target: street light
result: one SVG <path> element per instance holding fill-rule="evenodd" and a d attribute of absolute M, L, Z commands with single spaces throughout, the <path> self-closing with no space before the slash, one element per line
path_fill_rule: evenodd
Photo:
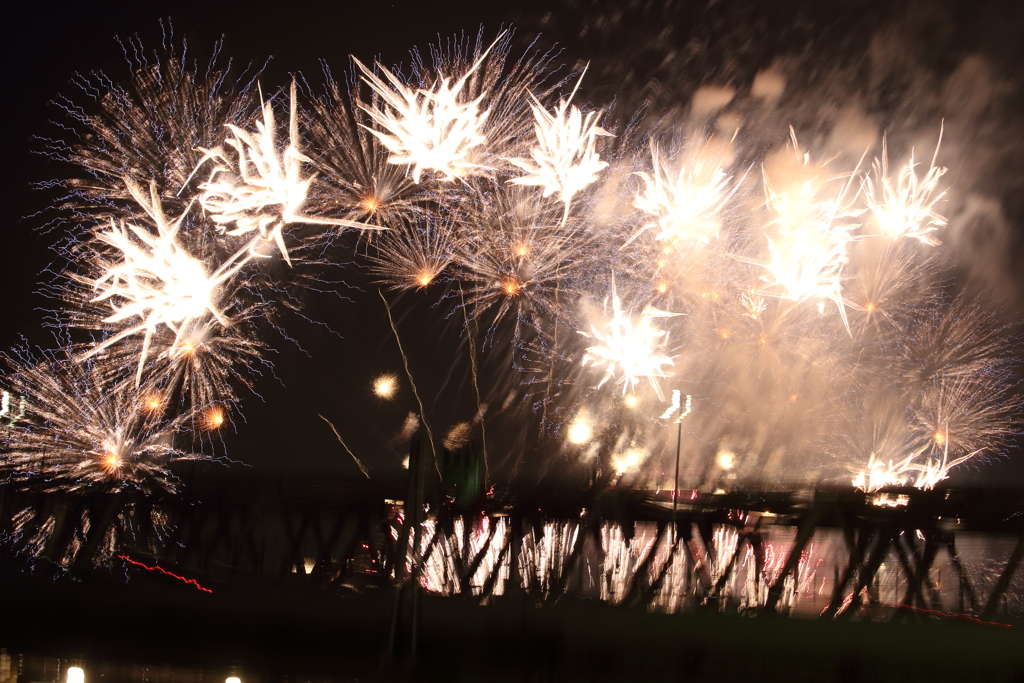
<path fill-rule="evenodd" d="M 674 421 L 678 424 L 677 433 L 677 442 L 675 462 L 675 472 L 673 493 L 672 497 L 673 505 L 673 541 L 675 540 L 676 526 L 679 471 L 680 463 L 682 420 L 691 412 L 692 402 L 692 396 L 687 393 L 685 403 L 685 409 L 680 412 L 681 402 L 681 391 L 677 389 L 672 391 L 672 397 L 670 406 L 661 417 L 661 419 L 670 419 L 675 412 L 680 411 L 678 418 Z"/>

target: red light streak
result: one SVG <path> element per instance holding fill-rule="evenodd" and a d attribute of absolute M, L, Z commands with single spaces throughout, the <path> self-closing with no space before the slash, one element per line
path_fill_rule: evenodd
<path fill-rule="evenodd" d="M 118 555 L 118 557 L 130 563 L 141 567 L 147 570 L 151 571 L 155 570 L 189 584 L 193 585 L 200 590 L 208 593 L 212 593 L 212 590 L 202 587 L 196 580 L 183 577 L 168 571 L 159 566 L 156 565 L 152 567 L 148 566 L 143 563 L 134 560 L 124 555 Z"/>
<path fill-rule="evenodd" d="M 907 609 L 925 613 L 934 614 L 947 618 L 962 618 L 979 624 L 996 626 L 1003 628 L 1012 628 L 1011 624 L 996 622 L 990 622 L 984 621 L 966 614 L 952 614 L 934 610 L 923 609 L 904 604 L 892 605 L 899 609 Z"/>

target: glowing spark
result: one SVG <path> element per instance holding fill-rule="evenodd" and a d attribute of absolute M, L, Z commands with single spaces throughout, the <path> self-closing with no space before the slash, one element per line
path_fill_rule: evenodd
<path fill-rule="evenodd" d="M 548 112 L 535 97 L 531 107 L 535 120 L 536 147 L 532 150 L 530 159 L 515 158 L 507 159 L 510 163 L 526 172 L 526 175 L 509 180 L 512 184 L 542 186 L 544 198 L 557 193 L 565 205 L 562 223 L 566 223 L 572 199 L 577 193 L 595 181 L 598 173 L 608 165 L 595 150 L 597 137 L 611 135 L 596 124 L 601 111 L 591 111 L 584 116 L 580 109 L 570 103 L 579 86 L 579 81 L 569 98 L 560 101 L 553 114 Z"/>
<path fill-rule="evenodd" d="M 286 261 L 291 264 L 283 233 L 284 226 L 294 223 L 316 224 L 379 230 L 383 227 L 336 218 L 327 218 L 304 215 L 301 211 L 315 175 L 303 176 L 303 165 L 311 160 L 300 151 L 296 104 L 296 89 L 293 81 L 291 88 L 291 106 L 289 124 L 289 142 L 280 153 L 276 138 L 277 129 L 271 101 L 264 102 L 262 110 L 263 120 L 256 123 L 257 132 L 249 133 L 231 124 L 227 124 L 230 134 L 223 146 L 204 151 L 203 163 L 213 159 L 214 167 L 207 181 L 201 185 L 200 203 L 221 231 L 230 236 L 244 235 L 255 231 L 259 235 L 249 243 L 250 254 L 262 257 L 258 249 L 264 241 L 274 243 Z"/>
<path fill-rule="evenodd" d="M 589 418 L 585 411 L 581 411 L 569 426 L 567 436 L 570 443 L 577 445 L 582 445 L 588 443 L 592 436 L 592 429 Z"/>
<path fill-rule="evenodd" d="M 637 448 L 630 448 L 620 455 L 612 458 L 612 464 L 617 474 L 622 475 L 629 471 L 636 470 L 646 457 L 646 453 L 643 449 Z"/>
<path fill-rule="evenodd" d="M 356 456 L 347 445 L 334 425 L 322 415 L 317 414 L 328 424 L 338 440 L 352 458 L 362 473 L 369 479 L 371 478 L 367 469 L 363 463 Z M 405 465 L 407 468 L 407 463 Z"/>
<path fill-rule="evenodd" d="M 422 289 L 431 284 L 451 262 L 453 234 L 451 226 L 441 223 L 421 225 L 406 224 L 386 233 L 377 246 L 378 256 L 369 256 L 372 270 L 380 276 L 380 281 L 388 284 L 395 289 Z"/>
<path fill-rule="evenodd" d="M 933 210 L 934 205 L 945 196 L 945 190 L 934 196 L 939 181 L 947 169 L 935 166 L 934 158 L 923 178 L 918 177 L 913 155 L 894 180 L 889 174 L 887 144 L 883 137 L 883 150 L 881 160 L 876 159 L 873 165 L 874 180 L 868 175 L 863 182 L 864 196 L 875 225 L 884 238 L 895 239 L 902 237 L 910 237 L 932 246 L 940 243 L 930 234 L 946 224 L 946 219 Z"/>
<path fill-rule="evenodd" d="M 637 407 L 639 401 L 636 395 L 630 394 L 625 397 L 624 402 L 627 407 L 633 408 Z"/>
<path fill-rule="evenodd" d="M 0 418 L 4 419 L 8 426 L 12 426 L 25 417 L 26 401 L 24 396 L 19 397 L 20 401 L 19 410 L 16 416 L 11 410 L 10 403 L 10 393 L 5 390 L 2 393 L 2 397 L 0 405 Z"/>
<path fill-rule="evenodd" d="M 717 453 L 716 462 L 719 467 L 724 470 L 730 470 L 735 466 L 736 456 L 732 451 L 726 450 L 722 450 Z"/>
<path fill-rule="evenodd" d="M 754 320 L 759 320 L 767 308 L 767 303 L 764 297 L 750 292 L 743 292 L 741 295 L 741 304 L 745 311 L 744 315 Z"/>
<path fill-rule="evenodd" d="M 212 431 L 220 428 L 226 420 L 225 411 L 219 406 L 214 406 L 206 410 L 203 417 L 202 426 L 204 429 Z"/>
<path fill-rule="evenodd" d="M 890 460 L 887 464 L 876 457 L 875 453 L 870 454 L 867 467 L 856 472 L 853 481 L 853 486 L 867 493 L 871 493 L 887 486 L 897 486 L 905 484 L 908 478 L 906 474 L 911 463 L 920 451 L 895 464 Z"/>
<path fill-rule="evenodd" d="M 949 456 L 949 442 L 948 433 L 935 433 L 934 438 L 935 442 L 942 447 L 942 458 L 929 458 L 922 464 L 909 463 L 906 467 L 906 471 L 914 471 L 918 473 L 914 480 L 914 487 L 925 490 L 931 490 L 940 482 L 948 478 L 949 471 L 976 456 L 981 450 L 972 452 L 950 461 Z"/>
<path fill-rule="evenodd" d="M 389 399 L 393 397 L 397 388 L 397 378 L 392 372 L 378 376 L 373 383 L 373 391 L 379 398 Z"/>
<path fill-rule="evenodd" d="M 836 305 L 848 330 L 841 283 L 843 268 L 848 261 L 847 246 L 854 239 L 851 233 L 856 225 L 844 223 L 843 219 L 856 215 L 848 195 L 849 182 L 843 183 L 834 197 L 821 197 L 826 181 L 820 177 L 824 167 L 811 164 L 809 154 L 801 152 L 793 132 L 792 139 L 789 181 L 781 191 L 773 188 L 766 171 L 765 178 L 767 203 L 777 216 L 772 222 L 776 227 L 774 234 L 767 236 L 769 259 L 763 266 L 768 272 L 763 276 L 768 288 L 782 289 L 780 296 L 797 303 L 816 298 L 832 300 Z"/>
<path fill-rule="evenodd" d="M 719 235 L 721 224 L 721 212 L 735 190 L 729 190 L 730 177 L 723 168 L 727 160 L 722 148 L 710 149 L 710 139 L 699 145 L 695 145 L 679 162 L 663 159 L 657 143 L 651 142 L 652 175 L 644 171 L 635 173 L 643 182 L 644 186 L 636 195 L 632 205 L 654 220 L 646 223 L 627 240 L 625 247 L 646 231 L 653 228 L 657 230 L 656 239 L 677 245 L 697 243 L 706 244 Z"/>
<path fill-rule="evenodd" d="M 450 428 L 443 441 L 442 444 L 448 451 L 456 451 L 466 447 L 469 443 L 472 435 L 472 428 L 469 422 L 461 422 Z"/>
<path fill-rule="evenodd" d="M 667 332 L 653 327 L 652 320 L 677 315 L 649 307 L 644 309 L 635 323 L 629 313 L 623 311 L 620 299 L 615 292 L 613 282 L 612 307 L 612 317 L 600 327 L 594 325 L 590 334 L 580 332 L 585 336 L 592 337 L 600 343 L 587 348 L 583 361 L 584 365 L 604 366 L 605 374 L 598 386 L 602 385 L 610 379 L 618 378 L 617 383 L 623 384 L 623 394 L 633 389 L 642 378 L 648 379 L 660 399 L 661 395 L 656 378 L 668 377 L 662 366 L 674 364 L 674 357 L 664 355 L 659 352 L 667 342 Z"/>
<path fill-rule="evenodd" d="M 443 175 L 443 180 L 449 181 L 463 177 L 479 165 L 472 163 L 472 151 L 487 140 L 482 130 L 489 114 L 488 110 L 480 111 L 482 96 L 467 102 L 461 91 L 484 60 L 496 43 L 492 43 L 467 72 L 453 82 L 450 77 L 440 75 L 431 87 L 415 89 L 404 84 L 400 78 L 378 64 L 379 68 L 387 83 L 357 60 L 353 59 L 362 72 L 365 81 L 387 106 L 380 108 L 361 106 L 382 130 L 367 129 L 391 152 L 388 163 L 412 166 L 413 181 L 419 183 L 423 170 L 433 170 Z"/>

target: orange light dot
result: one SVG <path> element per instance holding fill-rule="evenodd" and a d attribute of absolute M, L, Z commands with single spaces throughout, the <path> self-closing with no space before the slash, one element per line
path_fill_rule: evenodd
<path fill-rule="evenodd" d="M 876 307 L 876 305 L 872 302 L 868 302 L 865 308 L 865 310 L 869 313 L 871 313 L 875 311 Z"/>
<path fill-rule="evenodd" d="M 529 252 L 528 246 L 524 243 L 518 243 L 515 248 L 515 254 L 521 257 L 526 256 Z"/>
<path fill-rule="evenodd" d="M 425 287 L 430 284 L 433 278 L 433 274 L 427 271 L 423 271 L 416 276 L 416 281 L 420 287 Z"/>
<path fill-rule="evenodd" d="M 724 329 L 720 330 L 719 335 L 722 339 L 729 339 L 731 335 L 731 332 L 727 329 Z"/>
<path fill-rule="evenodd" d="M 759 344 L 764 345 L 768 343 L 769 339 L 768 339 L 767 335 L 763 334 L 759 337 Z"/>
<path fill-rule="evenodd" d="M 799 394 L 794 393 L 789 397 L 790 402 L 794 403 L 798 400 L 799 396 Z"/>
<path fill-rule="evenodd" d="M 667 292 L 668 287 L 667 283 L 661 282 L 659 282 L 656 287 L 656 288 L 658 292 L 663 294 Z"/>
<path fill-rule="evenodd" d="M 208 410 L 205 416 L 205 424 L 206 428 L 212 430 L 221 427 L 225 421 L 225 415 L 223 410 L 219 407 L 215 407 Z"/>
<path fill-rule="evenodd" d="M 362 208 L 368 211 L 372 212 L 376 211 L 379 207 L 379 203 L 376 198 L 372 197 L 366 197 L 361 204 Z"/>
<path fill-rule="evenodd" d="M 946 436 L 942 433 L 937 432 L 934 436 L 934 439 L 937 444 L 942 445 L 946 442 Z"/>
<path fill-rule="evenodd" d="M 146 399 L 145 404 L 148 409 L 155 411 L 161 408 L 163 403 L 161 397 L 157 396 L 151 396 Z"/>
<path fill-rule="evenodd" d="M 507 295 L 511 296 L 515 296 L 520 292 L 521 288 L 521 284 L 514 280 L 507 280 L 501 285 Z"/>

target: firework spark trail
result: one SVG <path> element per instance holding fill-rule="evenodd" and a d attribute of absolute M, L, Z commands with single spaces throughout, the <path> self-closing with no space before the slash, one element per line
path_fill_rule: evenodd
<path fill-rule="evenodd" d="M 254 386 L 251 367 L 260 358 L 264 345 L 242 335 L 239 323 L 226 328 L 215 320 L 209 318 L 189 324 L 177 334 L 159 334 L 154 337 L 150 350 L 155 351 L 150 372 L 166 389 L 168 396 L 176 392 L 181 394 L 181 403 L 200 408 L 221 404 L 234 404 L 238 399 L 236 388 L 240 385 L 252 390 Z M 119 367 L 122 359 L 127 363 L 132 363 L 139 352 L 135 346 L 124 345 L 110 351 L 104 363 Z"/>
<path fill-rule="evenodd" d="M 160 48 L 150 55 L 136 36 L 121 45 L 132 70 L 126 88 L 104 74 L 76 75 L 72 82 L 81 92 L 81 97 L 93 103 L 92 112 L 70 97 L 59 97 L 55 103 L 65 112 L 72 129 L 81 135 L 76 140 L 44 139 L 43 153 L 54 160 L 70 162 L 85 171 L 87 177 L 68 177 L 57 181 L 68 193 L 57 205 L 71 210 L 74 218 L 87 223 L 114 213 L 122 214 L 132 200 L 120 179 L 126 178 L 143 187 L 154 181 L 160 187 L 187 197 L 176 211 L 193 199 L 189 179 L 203 155 L 200 149 L 217 147 L 224 139 L 225 124 L 243 124 L 254 104 L 255 80 L 263 68 L 249 68 L 234 74 L 231 61 L 221 62 L 222 40 L 213 44 L 213 56 L 207 64 L 190 63 L 186 42 L 174 40 L 173 24 L 160 22 L 166 36 Z"/>
<path fill-rule="evenodd" d="M 412 181 L 403 167 L 388 163 L 388 149 L 369 131 L 373 120 L 365 113 L 366 106 L 359 89 L 359 82 L 353 73 L 344 85 L 340 85 L 325 64 L 324 75 L 327 82 L 323 93 L 318 96 L 311 94 L 307 107 L 301 111 L 308 144 L 305 153 L 310 156 L 322 182 L 315 183 L 310 189 L 309 202 L 315 213 L 347 212 L 347 219 L 392 227 L 410 222 L 410 218 L 428 218 L 432 215 L 424 207 L 430 197 L 423 187 Z M 365 232 L 368 237 L 388 233 Z"/>
<path fill-rule="evenodd" d="M 483 479 L 485 486 L 489 480 L 489 462 L 487 452 L 486 426 L 485 415 L 486 407 L 482 400 L 479 385 L 476 351 L 476 337 L 478 336 L 475 321 L 471 325 L 463 296 L 461 285 L 459 291 L 464 318 L 464 323 L 467 333 L 473 383 L 478 409 L 478 418 L 480 423 L 484 466 Z"/>
<path fill-rule="evenodd" d="M 400 352 L 409 382 L 420 409 L 420 418 L 427 432 L 432 454 L 433 463 L 439 477 L 442 477 L 437 457 L 437 451 L 431 429 L 425 417 L 424 407 L 412 375 L 408 360 L 402 345 L 392 316 L 390 307 L 382 292 L 378 293 L 385 307 L 390 325 Z"/>
<path fill-rule="evenodd" d="M 118 557 L 133 565 L 141 567 L 148 571 L 157 571 L 163 574 L 179 580 L 187 584 L 195 586 L 198 590 L 212 594 L 213 591 L 202 586 L 195 579 L 189 579 L 171 572 L 157 565 L 151 567 L 141 562 L 132 559 L 125 555 L 118 555 Z"/>
<path fill-rule="evenodd" d="M 335 426 L 321 414 L 318 414 L 331 428 L 338 440 L 352 458 L 359 468 L 362 473 L 370 480 L 370 474 L 365 466 L 355 455 L 344 441 Z"/>
<path fill-rule="evenodd" d="M 425 288 L 435 281 L 452 262 L 455 237 L 453 230 L 447 223 L 438 224 L 434 222 L 425 224 L 405 223 L 387 232 L 376 245 L 377 256 L 367 255 L 371 271 L 378 275 L 378 283 L 389 285 L 391 289 L 404 290 Z"/>

